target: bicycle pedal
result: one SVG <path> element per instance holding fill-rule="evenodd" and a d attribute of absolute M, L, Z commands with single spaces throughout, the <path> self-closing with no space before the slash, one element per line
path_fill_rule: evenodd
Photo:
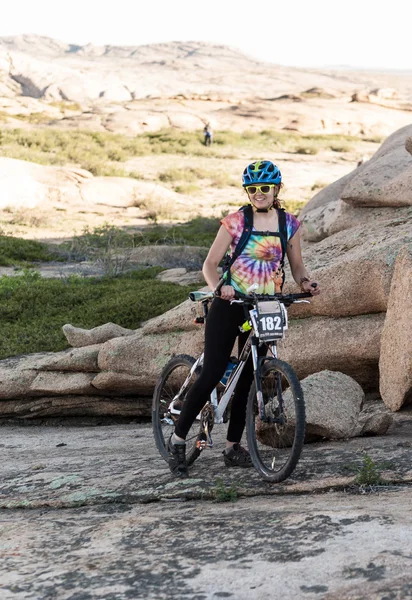
<path fill-rule="evenodd" d="M 209 446 L 208 442 L 205 440 L 197 440 L 196 444 L 196 448 L 202 450 Z"/>

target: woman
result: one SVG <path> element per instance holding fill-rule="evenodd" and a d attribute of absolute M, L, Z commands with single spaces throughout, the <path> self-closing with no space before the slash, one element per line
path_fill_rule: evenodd
<path fill-rule="evenodd" d="M 269 160 L 255 162 L 247 166 L 243 173 L 242 182 L 253 208 L 253 231 L 246 245 L 231 266 L 220 292 L 220 297 L 213 300 L 206 322 L 205 337 L 204 363 L 199 377 L 192 387 L 183 406 L 175 431 L 168 442 L 169 466 L 175 476 L 186 477 L 188 473 L 185 458 L 185 438 L 196 417 L 206 403 L 211 393 L 225 372 L 235 340 L 239 336 L 239 352 L 246 341 L 248 334 L 239 335 L 239 326 L 245 321 L 243 307 L 230 303 L 237 291 L 244 293 L 254 283 L 258 284 L 257 294 L 275 294 L 274 275 L 283 264 L 282 247 L 279 226 L 279 204 L 278 195 L 282 184 L 281 174 L 277 166 Z M 250 356 L 238 383 L 233 397 L 225 451 L 222 452 L 226 466 L 251 467 L 252 463 L 248 451 L 240 443 L 245 425 L 247 397 L 253 377 L 253 364 Z M 210 289 L 215 290 L 219 283 L 218 266 L 230 245 L 233 254 L 245 226 L 245 215 L 242 210 L 225 217 L 203 265 L 203 275 Z M 300 242 L 299 222 L 292 214 L 286 213 L 286 251 L 293 277 L 302 290 L 316 295 L 320 293 L 319 285 L 311 279 L 302 261 Z"/>

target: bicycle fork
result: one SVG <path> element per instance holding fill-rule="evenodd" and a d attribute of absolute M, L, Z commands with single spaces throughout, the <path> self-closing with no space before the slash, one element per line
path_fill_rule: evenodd
<path fill-rule="evenodd" d="M 272 360 L 269 358 L 263 357 L 259 359 L 258 352 L 258 339 L 253 336 L 252 341 L 251 350 L 254 369 L 254 375 L 259 416 L 259 417 L 262 422 L 267 422 L 270 418 L 266 416 L 262 384 L 262 379 L 261 375 L 262 371 L 262 366 L 265 360 Z M 281 376 L 280 372 L 275 374 L 276 384 L 276 394 L 279 407 L 279 413 L 283 416 L 272 421 L 282 424 L 284 423 L 284 412 L 282 388 Z M 271 344 L 270 349 L 272 354 L 275 359 L 277 358 L 277 349 L 276 344 Z"/>

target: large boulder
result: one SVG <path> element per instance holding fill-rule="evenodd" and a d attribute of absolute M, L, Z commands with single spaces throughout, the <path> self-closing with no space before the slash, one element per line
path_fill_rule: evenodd
<path fill-rule="evenodd" d="M 129 337 L 112 339 L 104 344 L 99 354 L 98 364 L 102 371 L 131 374 L 141 379 L 140 387 L 135 388 L 138 394 L 151 394 L 161 371 L 164 366 L 173 355 L 186 354 L 197 356 L 203 351 L 204 337 L 204 331 L 202 327 L 196 331 L 183 331 L 177 330 L 159 334 L 146 334 L 141 330 Z"/>
<path fill-rule="evenodd" d="M 412 157 L 405 147 L 406 140 L 412 133 L 412 125 L 405 127 L 388 137 L 372 158 L 359 170 L 359 174 L 347 184 L 341 194 L 343 200 L 355 206 L 412 206 Z"/>
<path fill-rule="evenodd" d="M 305 205 L 299 216 L 302 223 L 302 237 L 309 241 L 316 242 L 339 231 L 358 225 L 369 225 L 395 216 L 400 218 L 404 215 L 408 216 L 407 208 L 412 205 L 412 155 L 412 124 L 396 131 L 386 139 L 371 159 L 319 192 Z M 394 210 L 393 216 L 390 210 Z"/>
<path fill-rule="evenodd" d="M 39 165 L 22 160 L 0 157 L 0 208 L 10 207 L 17 208 L 34 208 L 38 206 L 44 206 L 51 202 L 68 201 L 74 204 L 82 202 L 80 187 L 81 183 L 86 179 L 93 177 L 89 172 L 80 169 L 46 166 Z"/>
<path fill-rule="evenodd" d="M 301 383 L 305 403 L 306 415 L 306 429 L 305 442 L 312 442 L 321 439 L 345 439 L 363 435 L 382 435 L 386 432 L 393 420 L 390 414 L 382 410 L 376 410 L 371 414 L 363 414 L 362 409 L 365 396 L 360 385 L 349 376 L 337 371 L 324 370 L 304 378 Z M 258 439 L 264 444 L 275 447 L 279 446 L 279 439 L 276 426 L 261 423 L 258 419 L 257 428 Z M 295 409 L 291 393 L 288 389 L 283 396 L 289 420 L 289 425 L 282 433 L 282 443 L 286 438 L 293 439 Z"/>
<path fill-rule="evenodd" d="M 383 401 L 392 410 L 397 411 L 403 406 L 412 402 L 412 257 L 411 246 L 404 248 L 397 259 L 391 286 L 387 311 L 382 333 L 380 358 L 379 362 L 380 378 L 380 390 Z"/>
<path fill-rule="evenodd" d="M 292 365 L 300 379 L 322 370 L 339 371 L 352 377 L 363 387 L 365 391 L 377 389 L 379 378 L 378 366 L 380 347 L 380 340 L 385 314 L 380 314 L 341 318 L 329 318 L 315 317 L 308 319 L 292 320 L 285 339 L 279 343 L 279 357 Z"/>
<path fill-rule="evenodd" d="M 301 383 L 306 406 L 306 430 L 308 438 L 340 439 L 353 437 L 359 432 L 358 419 L 364 399 L 364 393 L 360 385 L 349 376 L 337 371 L 324 370 L 306 377 Z M 286 402 L 290 401 L 290 392 L 285 394 Z"/>
<path fill-rule="evenodd" d="M 308 304 L 295 305 L 291 308 L 290 315 L 304 317 L 314 315 L 334 316 L 338 317 L 386 311 L 391 279 L 397 254 L 404 245 L 412 244 L 412 207 L 400 216 L 367 224 L 355 226 L 328 237 L 320 242 L 305 246 L 303 250 L 304 261 L 312 276 L 320 282 L 323 292 Z M 289 271 L 285 288 L 287 292 L 297 291 Z"/>
<path fill-rule="evenodd" d="M 310 242 L 318 242 L 332 235 L 341 231 L 362 225 L 371 228 L 383 221 L 398 218 L 404 218 L 408 219 L 412 214 L 412 207 L 391 207 L 387 206 L 375 207 L 364 207 L 352 206 L 338 198 L 332 199 L 327 203 L 311 210 L 304 215 L 300 214 L 301 224 L 301 235 L 304 240 Z"/>
<path fill-rule="evenodd" d="M 339 200 L 345 187 L 358 173 L 356 169 L 336 181 L 325 187 L 315 194 L 303 208 L 300 213 L 299 218 L 300 219 L 304 218 L 307 214 L 316 209 L 319 209 L 328 205 L 332 202 Z"/>

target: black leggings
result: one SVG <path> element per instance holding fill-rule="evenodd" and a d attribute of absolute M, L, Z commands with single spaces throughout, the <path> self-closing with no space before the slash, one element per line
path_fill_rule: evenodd
<path fill-rule="evenodd" d="M 177 436 L 185 439 L 196 417 L 208 400 L 211 393 L 218 383 L 225 372 L 236 339 L 239 335 L 239 354 L 248 337 L 248 333 L 240 334 L 238 327 L 246 320 L 243 306 L 226 301 L 216 297 L 212 303 L 206 320 L 205 335 L 204 363 L 199 377 L 193 385 L 183 406 L 175 431 Z M 245 425 L 247 400 L 248 394 L 253 378 L 253 364 L 251 354 L 240 376 L 232 401 L 231 413 L 227 436 L 227 440 L 231 442 L 240 442 Z"/>

